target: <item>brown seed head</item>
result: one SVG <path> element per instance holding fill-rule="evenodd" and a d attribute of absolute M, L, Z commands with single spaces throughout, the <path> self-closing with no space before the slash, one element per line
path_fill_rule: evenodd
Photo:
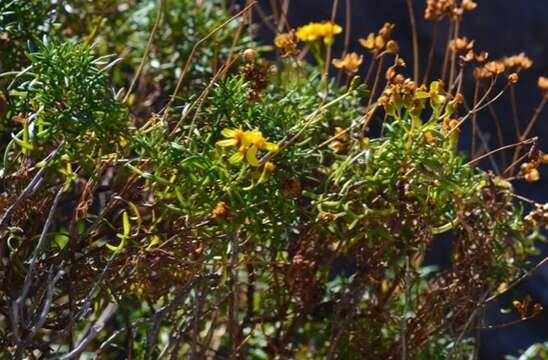
<path fill-rule="evenodd" d="M 539 180 L 540 178 L 540 174 L 538 170 L 538 169 L 535 168 L 526 173 L 524 177 L 527 182 L 535 182 Z"/>
<path fill-rule="evenodd" d="M 484 69 L 488 71 L 492 75 L 499 75 L 504 72 L 506 68 L 503 62 L 496 61 L 492 61 L 486 64 L 485 63 Z"/>
<path fill-rule="evenodd" d="M 449 46 L 452 51 L 461 51 L 470 50 L 473 48 L 474 44 L 474 40 L 468 40 L 468 38 L 464 37 L 460 38 L 457 38 L 453 40 L 450 41 Z"/>
<path fill-rule="evenodd" d="M 548 92 L 548 77 L 541 76 L 540 78 L 539 76 L 538 82 L 537 84 L 540 90 L 544 92 Z"/>
<path fill-rule="evenodd" d="M 213 219 L 224 219 L 229 218 L 232 214 L 231 210 L 225 202 L 221 201 L 220 201 L 212 211 L 210 217 Z"/>
<path fill-rule="evenodd" d="M 503 58 L 504 65 L 508 68 L 516 68 L 517 71 L 529 69 L 532 65 L 533 63 L 531 59 L 527 57 L 524 53 L 522 53 L 508 57 Z"/>
<path fill-rule="evenodd" d="M 392 54 L 397 54 L 399 51 L 399 47 L 397 42 L 393 40 L 389 40 L 386 46 L 387 51 Z"/>
<path fill-rule="evenodd" d="M 513 73 L 508 76 L 508 80 L 511 84 L 515 84 L 519 81 L 519 77 L 517 73 Z"/>
<path fill-rule="evenodd" d="M 257 55 L 257 51 L 255 49 L 249 48 L 245 50 L 244 49 L 243 55 L 244 59 L 248 61 L 249 61 L 253 60 L 256 56 Z"/>
<path fill-rule="evenodd" d="M 475 9 L 477 7 L 477 3 L 471 0 L 463 0 L 462 3 L 462 8 L 467 11 L 471 11 Z"/>

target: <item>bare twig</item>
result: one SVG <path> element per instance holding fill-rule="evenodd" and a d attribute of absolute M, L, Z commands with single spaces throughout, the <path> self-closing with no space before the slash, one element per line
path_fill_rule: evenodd
<path fill-rule="evenodd" d="M 64 140 L 58 147 L 45 158 L 42 162 L 45 163 L 42 168 L 38 171 L 31 181 L 23 191 L 17 198 L 13 204 L 7 209 L 0 219 L 0 228 L 3 226 L 5 221 L 10 217 L 12 212 L 20 205 L 23 200 L 30 196 L 34 194 L 40 186 L 43 180 L 45 173 L 49 167 L 50 163 L 58 154 L 64 146 Z"/>
<path fill-rule="evenodd" d="M 413 59 L 413 80 L 418 84 L 419 76 L 419 47 L 418 40 L 417 27 L 415 15 L 413 7 L 412 0 L 407 0 L 407 5 L 409 14 L 410 22 L 412 33 Z"/>
<path fill-rule="evenodd" d="M 168 102 L 163 109 L 163 113 L 162 120 L 165 121 L 169 115 L 169 111 L 175 99 L 181 88 L 184 79 L 189 69 L 192 60 L 198 48 L 210 38 L 213 36 L 224 27 L 247 12 L 251 8 L 256 5 L 257 1 L 253 1 L 236 14 L 230 18 L 225 21 L 197 42 L 193 47 L 187 59 L 179 77 L 174 91 L 170 97 Z"/>
<path fill-rule="evenodd" d="M 68 360 L 76 358 L 80 354 L 84 351 L 89 344 L 93 341 L 102 330 L 106 324 L 106 323 L 112 316 L 115 313 L 118 306 L 113 303 L 109 303 L 105 308 L 101 314 L 98 319 L 90 329 L 86 336 L 82 339 L 74 349 L 68 353 L 56 359 L 59 360 Z"/>
<path fill-rule="evenodd" d="M 127 92 L 121 102 L 126 103 L 130 96 L 134 88 L 142 73 L 146 60 L 148 57 L 153 40 L 156 33 L 162 17 L 165 5 L 165 0 L 159 0 L 159 7 L 157 11 L 156 18 L 143 53 L 143 56 L 140 63 L 138 68 L 132 80 Z"/>
<path fill-rule="evenodd" d="M 45 245 L 46 236 L 53 221 L 53 217 L 62 194 L 64 193 L 62 186 L 58 191 L 51 206 L 45 223 L 37 245 L 34 250 L 25 278 L 22 291 L 20 295 L 12 304 L 12 330 L 19 343 L 20 337 L 19 326 L 25 322 L 20 323 L 21 310 L 20 308 L 24 303 L 32 284 L 32 279 L 37 260 Z"/>

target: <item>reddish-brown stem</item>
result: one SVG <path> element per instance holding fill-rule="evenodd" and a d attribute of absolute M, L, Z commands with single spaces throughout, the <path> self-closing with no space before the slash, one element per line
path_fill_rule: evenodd
<path fill-rule="evenodd" d="M 493 106 L 489 104 L 488 108 L 491 116 L 495 124 L 497 136 L 498 146 L 504 146 L 504 138 L 500 120 L 497 115 Z M 505 152 L 501 153 L 502 158 L 503 166 L 506 166 L 507 161 Z"/>
<path fill-rule="evenodd" d="M 413 9 L 412 0 L 407 0 L 407 4 L 409 15 L 412 33 L 413 60 L 413 80 L 418 84 L 419 74 L 419 48 L 416 22 L 414 10 Z"/>
<path fill-rule="evenodd" d="M 422 82 L 424 85 L 428 82 L 431 69 L 437 40 L 438 30 L 439 21 L 435 21 L 433 24 L 432 33 L 432 43 L 429 51 L 428 60 L 424 75 Z"/>
<path fill-rule="evenodd" d="M 473 112 L 475 113 L 472 116 L 472 140 L 471 153 L 472 157 L 476 157 L 476 147 L 477 125 L 477 112 Z M 473 107 L 474 109 L 477 105 L 478 98 L 479 94 L 479 80 L 476 79 L 475 82 L 474 92 L 473 103 Z"/>
<path fill-rule="evenodd" d="M 381 54 L 380 58 L 375 78 L 371 92 L 368 104 L 368 107 L 371 106 L 372 102 L 376 92 L 378 84 L 379 81 L 381 76 L 381 72 L 383 68 L 384 56 L 382 55 Z"/>
<path fill-rule="evenodd" d="M 351 5 L 350 0 L 345 0 L 345 32 L 343 52 L 342 53 L 341 58 L 343 57 L 347 54 L 349 46 L 351 33 Z M 343 69 L 339 69 L 338 73 L 337 74 L 336 82 L 337 86 L 339 85 L 342 77 L 343 71 Z"/>
<path fill-rule="evenodd" d="M 450 94 L 453 88 L 453 82 L 455 77 L 456 67 L 456 57 L 457 53 L 455 48 L 451 52 L 450 72 L 449 79 L 448 84 L 449 82 L 449 90 Z M 453 40 L 457 38 L 459 34 L 460 24 L 459 20 L 455 22 Z"/>
<path fill-rule="evenodd" d="M 531 119 L 528 124 L 527 128 L 524 131 L 519 137 L 519 140 L 522 140 L 527 137 L 532 130 L 534 126 L 538 120 L 540 116 L 548 98 L 547 96 L 543 96 L 543 97 L 539 105 L 536 109 Z M 519 148 L 516 148 L 514 153 L 512 162 L 511 169 L 515 166 L 516 160 L 519 156 L 520 155 L 521 147 L 517 147 Z"/>
<path fill-rule="evenodd" d="M 454 29 L 454 22 L 450 20 L 448 32 L 448 37 L 444 56 L 442 73 L 441 75 L 441 79 L 444 80 L 446 76 L 449 59 L 450 49 L 449 45 L 451 41 L 453 35 Z"/>

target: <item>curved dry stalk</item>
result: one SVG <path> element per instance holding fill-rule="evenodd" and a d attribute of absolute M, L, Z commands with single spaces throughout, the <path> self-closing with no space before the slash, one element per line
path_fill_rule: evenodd
<path fill-rule="evenodd" d="M 548 98 L 547 96 L 543 96 L 543 97 L 539 105 L 535 110 L 534 114 L 529 122 L 527 127 L 524 131 L 520 136 L 519 138 L 520 140 L 528 136 L 531 131 L 538 120 L 540 116 Z M 514 153 L 512 163 L 510 168 L 509 171 L 513 169 L 515 167 L 517 159 L 520 155 L 521 147 L 517 147 L 519 148 L 516 148 Z"/>
<path fill-rule="evenodd" d="M 4 223 L 11 215 L 14 210 L 20 205 L 22 201 L 28 197 L 33 195 L 37 191 L 41 184 L 43 180 L 45 173 L 49 167 L 51 162 L 58 154 L 64 146 L 64 141 L 62 141 L 59 146 L 44 159 L 40 162 L 45 165 L 40 169 L 11 206 L 9 206 L 0 219 L 0 229 L 4 224 Z"/>
<path fill-rule="evenodd" d="M 56 360 L 69 360 L 75 358 L 83 352 L 86 348 L 97 336 L 102 330 L 105 326 L 107 321 L 113 316 L 117 309 L 118 305 L 113 303 L 109 303 L 102 312 L 97 321 L 91 327 L 88 333 L 78 344 L 73 350 L 66 354 L 60 357 L 56 358 Z"/>
<path fill-rule="evenodd" d="M 153 41 L 155 35 L 159 26 L 164 10 L 165 4 L 165 0 L 159 0 L 159 8 L 156 15 L 155 21 L 144 50 L 142 59 L 136 72 L 132 80 L 129 88 L 122 101 L 122 103 L 126 103 L 142 73 L 146 60 L 148 57 Z"/>
<path fill-rule="evenodd" d="M 198 48 L 210 38 L 227 25 L 234 20 L 240 17 L 257 4 L 257 1 L 253 1 L 246 6 L 240 11 L 236 14 L 222 23 L 204 37 L 197 42 L 193 47 L 187 59 L 179 77 L 174 91 L 170 97 L 168 103 L 164 106 L 163 110 L 162 120 L 166 121 L 169 115 L 169 111 L 174 101 L 182 86 L 183 81 L 189 69 L 192 60 Z"/>
<path fill-rule="evenodd" d="M 491 151 L 470 161 L 466 163 L 466 165 L 470 165 L 475 163 L 498 152 L 508 149 L 526 144 L 530 144 L 534 143 L 539 140 L 538 139 L 537 137 L 533 137 L 519 142 L 514 144 L 507 145 Z"/>
<path fill-rule="evenodd" d="M 407 4 L 410 21 L 411 28 L 412 32 L 413 62 L 413 79 L 415 83 L 418 83 L 419 77 L 419 47 L 416 20 L 412 2 L 412 0 L 407 0 Z"/>
<path fill-rule="evenodd" d="M 422 82 L 422 84 L 426 84 L 428 82 L 431 69 L 433 61 L 435 48 L 437 40 L 438 30 L 439 21 L 435 20 L 433 24 L 432 33 L 432 41 L 429 52 L 427 64 Z"/>
<path fill-rule="evenodd" d="M 20 307 L 24 304 L 31 286 L 32 284 L 32 278 L 38 258 L 44 248 L 46 236 L 53 221 L 53 217 L 59 203 L 61 196 L 65 190 L 61 187 L 58 191 L 51 206 L 36 247 L 35 248 L 24 280 L 23 287 L 20 295 L 12 304 L 11 323 L 12 321 L 12 330 L 16 338 L 19 349 L 20 341 L 20 325 L 27 322 L 20 318 L 23 316 Z"/>

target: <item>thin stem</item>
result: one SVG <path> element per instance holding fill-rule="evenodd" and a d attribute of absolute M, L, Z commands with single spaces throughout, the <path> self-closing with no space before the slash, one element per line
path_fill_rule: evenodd
<path fill-rule="evenodd" d="M 428 82 L 433 60 L 438 33 L 438 29 L 439 21 L 436 20 L 433 24 L 432 33 L 432 43 L 429 51 L 428 58 L 427 67 L 426 67 L 422 83 L 425 84 Z"/>
<path fill-rule="evenodd" d="M 456 57 L 457 53 L 456 49 L 452 49 L 451 52 L 450 74 L 449 79 L 449 93 L 451 93 L 453 88 L 453 83 L 455 75 L 456 67 Z M 453 40 L 457 38 L 458 38 L 460 26 L 460 21 L 456 21 L 454 28 L 454 31 Z"/>
<path fill-rule="evenodd" d="M 449 46 L 452 39 L 453 34 L 454 30 L 454 21 L 450 20 L 448 32 L 448 37 L 447 41 L 446 46 L 443 63 L 443 67 L 441 76 L 441 80 L 444 80 L 446 76 L 448 64 L 449 60 L 450 48 Z"/>
<path fill-rule="evenodd" d="M 156 33 L 162 17 L 165 5 L 164 0 L 159 0 L 159 7 L 157 12 L 155 21 L 147 42 L 146 46 L 144 50 L 142 59 L 129 87 L 127 92 L 121 102 L 126 103 L 130 96 L 133 90 L 143 71 L 145 62 L 148 57 L 152 44 L 154 37 Z"/>
<path fill-rule="evenodd" d="M 532 138 L 524 140 L 514 144 L 507 145 L 491 151 L 468 162 L 466 165 L 470 165 L 477 162 L 498 152 L 504 150 L 518 146 L 526 144 L 530 144 L 535 142 L 539 139 L 535 138 Z"/>
<path fill-rule="evenodd" d="M 381 55 L 378 66 L 375 79 L 373 85 L 368 103 L 368 107 L 371 106 L 374 97 L 377 89 L 378 83 L 380 79 L 381 76 L 381 72 L 383 68 L 384 57 L 385 56 Z"/>
<path fill-rule="evenodd" d="M 246 7 L 230 18 L 228 19 L 213 30 L 204 37 L 199 40 L 193 47 L 187 59 L 179 77 L 174 91 L 170 97 L 168 103 L 164 106 L 162 120 L 166 122 L 170 110 L 173 103 L 182 86 L 183 81 L 189 69 L 192 60 L 198 48 L 210 38 L 227 25 L 244 14 L 254 6 L 258 3 L 255 1 L 249 3 Z"/>
<path fill-rule="evenodd" d="M 345 34 L 344 41 L 343 50 L 341 58 L 343 58 L 347 54 L 349 46 L 351 33 L 351 4 L 350 0 L 345 0 Z M 337 75 L 336 82 L 337 86 L 339 85 L 342 77 L 343 69 L 339 69 Z"/>
<path fill-rule="evenodd" d="M 419 49 L 417 29 L 415 14 L 413 9 L 412 0 L 407 0 L 407 4 L 409 15 L 412 33 L 413 58 L 413 78 L 416 83 L 418 83 L 419 73 Z"/>
<path fill-rule="evenodd" d="M 472 116 L 472 138 L 471 153 L 472 157 L 476 157 L 476 146 L 477 124 L 477 112 L 473 112 L 475 113 Z M 480 84 L 478 79 L 476 79 L 474 88 L 473 105 L 472 107 L 474 108 L 478 105 L 477 104 L 479 93 L 479 86 Z"/>
<path fill-rule="evenodd" d="M 521 140 L 527 137 L 532 130 L 534 126 L 538 120 L 540 116 L 548 98 L 547 96 L 543 96 L 543 97 L 539 105 L 536 109 L 531 119 L 528 124 L 527 128 L 524 130 L 523 134 L 520 135 L 519 138 Z M 517 147 L 519 148 L 516 148 L 513 157 L 512 164 L 510 168 L 510 171 L 515 166 L 517 158 L 519 157 L 521 149 L 521 147 Z"/>

